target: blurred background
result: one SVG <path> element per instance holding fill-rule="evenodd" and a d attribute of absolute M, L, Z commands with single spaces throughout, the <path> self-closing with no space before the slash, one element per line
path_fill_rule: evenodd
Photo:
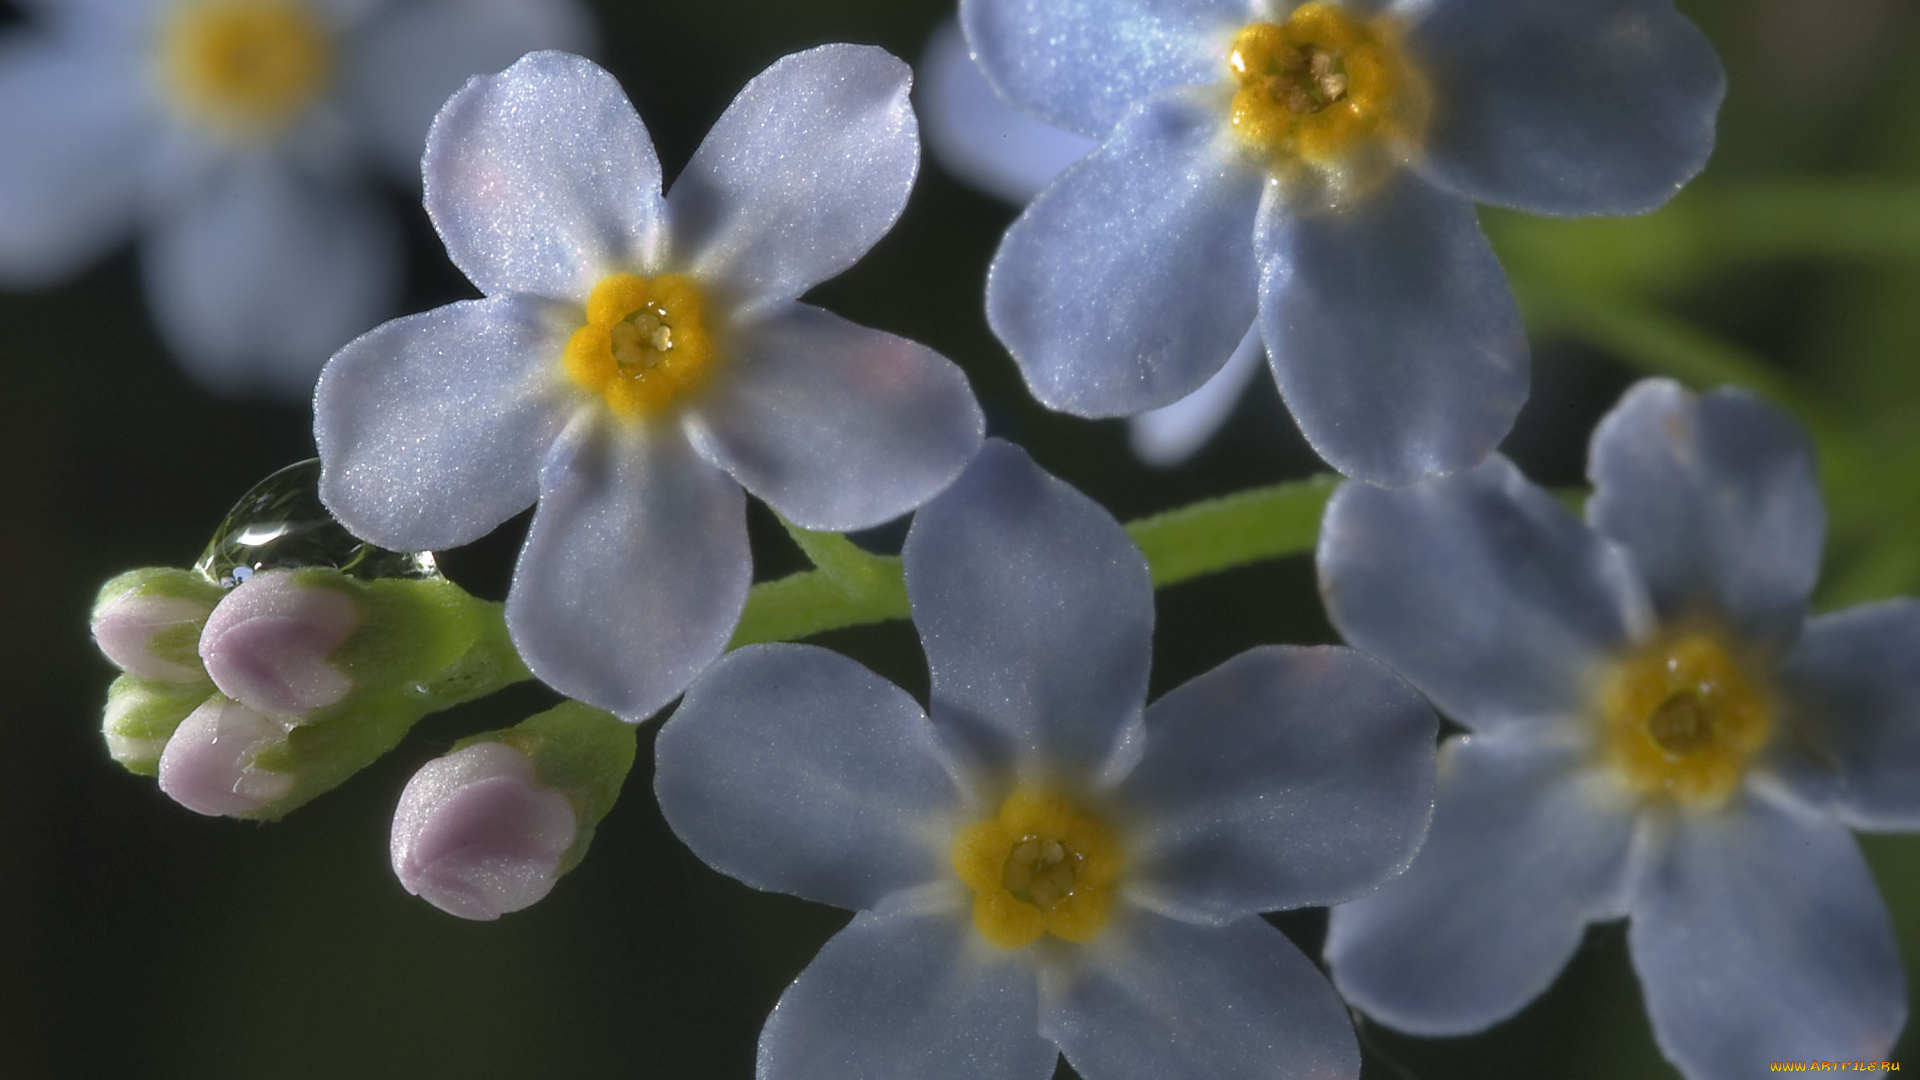
<path fill-rule="evenodd" d="M 130 246 L 73 279 L 38 291 L 0 293 L 0 490 L 8 498 L 0 586 L 0 668 L 11 681 L 0 724 L 0 1076 L 750 1077 L 758 1028 L 780 992 L 848 915 L 742 886 L 703 867 L 667 831 L 650 796 L 652 723 L 641 730 L 641 759 L 586 861 L 537 906 L 489 925 L 459 921 L 404 893 L 388 868 L 387 825 L 405 779 L 462 735 L 515 722 L 551 699 L 531 686 L 426 721 L 385 761 L 277 825 L 198 818 L 107 758 L 98 719 L 112 669 L 90 644 L 86 619 L 97 585 L 124 568 L 192 563 L 230 504 L 266 473 L 313 453 L 308 404 L 228 398 L 192 383 L 156 337 Z M 1579 485 L 1589 429 L 1627 384 L 1649 369 L 1711 373 L 1749 362 L 1849 439 L 1824 604 L 1920 590 L 1920 9 L 1911 0 L 1679 0 L 1718 46 L 1731 78 L 1715 158 L 1682 204 L 1640 223 L 1543 224 L 1486 214 L 1534 329 L 1534 392 L 1506 449 L 1541 483 Z M 931 344 L 963 366 L 985 406 L 989 426 L 1125 519 L 1319 469 L 1263 376 L 1216 439 L 1179 468 L 1149 469 L 1130 456 L 1123 425 L 1051 416 L 1030 401 L 981 314 L 982 275 L 1013 209 L 954 180 L 929 159 L 901 224 L 863 263 L 810 298 L 850 318 Z M 742 84 L 780 55 L 832 40 L 878 44 L 914 62 L 952 0 L 597 0 L 602 60 L 637 103 L 671 177 Z M 1511 1021 L 1467 1039 L 1412 1039 L 1363 1025 L 1367 1077 L 1673 1077 L 1652 1044 L 1619 923 L 1596 927 L 1552 990 Z M 1256 643 L 1331 641 L 1304 556 L 1176 586 L 1160 594 L 1153 687 L 1156 695 Z M 413 193 L 388 184 L 381 194 L 406 221 L 405 312 L 476 294 L 446 261 Z M 1920 836 L 1861 837 L 1896 922 L 1909 972 L 1920 971 Z M 927 678 L 916 640 L 904 622 L 822 637 L 924 698 Z M 441 555 L 448 575 L 479 595 L 502 598 L 525 517 L 477 545 Z M 759 578 L 804 565 L 769 515 L 753 509 Z M 1324 911 L 1275 918 L 1305 949 L 1318 950 Z M 1753 191 L 1788 191 L 1805 212 L 1783 215 Z M 0 0 L 0 36 L 22 31 L 21 8 Z M 1891 1056 L 1920 1065 L 1920 1044 L 1909 1034 Z"/>

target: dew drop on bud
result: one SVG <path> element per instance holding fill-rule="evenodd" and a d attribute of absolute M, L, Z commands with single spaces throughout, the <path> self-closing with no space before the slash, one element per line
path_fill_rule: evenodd
<path fill-rule="evenodd" d="M 281 469 L 258 483 L 240 499 L 216 530 L 194 569 L 222 587 L 231 588 L 262 570 L 328 566 L 364 580 L 383 578 L 431 578 L 439 576 L 432 552 L 394 552 L 355 538 L 328 512 L 317 493 L 322 463 L 315 457 Z"/>

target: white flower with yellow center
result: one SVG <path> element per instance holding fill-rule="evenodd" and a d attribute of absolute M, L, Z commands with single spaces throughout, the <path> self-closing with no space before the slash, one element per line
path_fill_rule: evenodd
<path fill-rule="evenodd" d="M 383 324 L 338 353 L 322 375 L 315 399 L 323 500 L 355 534 L 400 551 L 467 544 L 539 501 L 506 604 L 509 631 L 533 672 L 561 692 L 638 721 L 668 703 L 722 650 L 738 621 L 751 577 L 742 486 L 801 527 L 837 531 L 872 526 L 911 510 L 955 478 L 980 445 L 983 419 L 961 372 L 933 350 L 797 302 L 799 294 L 850 266 L 889 230 L 906 203 L 920 157 L 906 65 L 878 48 L 831 44 L 781 59 L 744 87 L 665 195 L 660 163 L 643 124 L 611 75 L 577 55 L 533 53 L 498 76 L 477 78 L 445 105 L 429 136 L 424 164 L 427 209 L 453 260 L 486 297 Z"/>
<path fill-rule="evenodd" d="M 1420 842 L 1432 803 L 1434 715 L 1417 694 L 1369 658 L 1340 647 L 1251 649 L 1146 706 L 1154 598 L 1144 557 L 1102 507 L 1037 468 L 1017 447 L 991 441 L 965 475 L 916 514 L 904 551 L 906 586 L 932 677 L 930 709 L 841 655 L 806 645 L 751 646 L 727 655 L 696 682 L 658 737 L 655 789 L 668 822 L 701 858 L 747 884 L 860 911 L 783 995 L 760 1036 L 760 1080 L 897 1076 L 928 1080 L 1047 1080 L 1061 1052 L 1087 1080 L 1235 1080 L 1242 1077 L 1355 1078 L 1360 1057 L 1344 1008 L 1315 967 L 1257 913 L 1351 899 L 1400 871 Z"/>
<path fill-rule="evenodd" d="M 1348 1000 L 1389 1026 L 1421 1034 L 1469 1033 L 1506 1018 L 1546 988 L 1579 944 L 1586 923 L 1628 917 L 1627 939 L 1659 1047 L 1692 1080 L 1758 1076 L 1772 1059 L 1884 1060 L 1905 1019 L 1905 992 L 1889 917 L 1849 829 L 1920 828 L 1920 604 L 1904 599 L 1807 618 L 1826 524 L 1810 445 L 1789 419 L 1743 390 L 1694 395 L 1663 379 L 1638 384 L 1600 425 L 1592 442 L 1587 525 L 1498 456 L 1466 473 L 1391 492 L 1349 483 L 1330 502 L 1320 543 L 1319 570 L 1330 617 L 1348 641 L 1394 666 L 1470 733 L 1443 746 L 1433 833 L 1409 871 L 1373 895 L 1334 909 L 1325 953 Z"/>
<path fill-rule="evenodd" d="M 400 288 L 399 223 L 365 188 L 369 166 L 381 166 L 409 187 L 416 181 L 421 144 L 436 109 L 470 74 L 497 70 L 532 48 L 585 46 L 592 33 L 578 0 L 73 0 L 46 4 L 0 53 L 0 283 L 22 287 L 49 283 L 76 272 L 137 229 L 146 233 L 140 256 L 154 318 L 169 346 L 200 381 L 226 391 L 304 398 L 326 355 L 388 313 Z"/>
<path fill-rule="evenodd" d="M 1472 206 L 1478 202 L 1555 215 L 1641 213 L 1660 205 L 1705 164 L 1725 77 L 1709 43 L 1664 0 L 961 0 L 961 19 L 975 58 L 1006 100 L 1045 121 L 1104 141 L 1037 196 L 1006 234 L 989 273 L 988 319 L 1043 405 L 1083 416 L 1125 416 L 1166 405 L 1202 387 L 1257 330 L 1283 398 L 1314 450 L 1343 474 L 1391 487 L 1473 466 L 1500 442 L 1528 393 L 1527 350 L 1517 310 Z"/>

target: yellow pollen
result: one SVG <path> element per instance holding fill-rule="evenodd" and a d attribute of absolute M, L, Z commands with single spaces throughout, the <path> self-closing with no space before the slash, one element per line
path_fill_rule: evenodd
<path fill-rule="evenodd" d="M 973 920 L 978 933 L 992 945 L 1010 949 L 1028 946 L 1046 932 L 1071 942 L 1091 941 L 1108 922 L 1109 887 L 1124 867 L 1121 849 L 1113 830 L 1101 819 L 1054 792 L 1036 787 L 1022 787 L 1006 798 L 995 817 L 973 823 L 958 832 L 950 853 L 957 875 L 974 891 Z"/>
<path fill-rule="evenodd" d="M 1397 26 L 1386 15 L 1362 22 L 1346 15 L 1336 3 L 1319 0 L 1297 8 L 1284 23 L 1252 23 L 1234 35 L 1227 62 L 1238 88 L 1230 107 L 1230 124 L 1243 143 L 1267 160 L 1271 171 L 1284 178 L 1304 165 L 1324 174 L 1347 174 L 1376 163 L 1361 159 L 1363 150 L 1386 148 L 1390 156 L 1405 156 L 1423 137 L 1430 106 L 1426 83 L 1400 46 Z"/>
<path fill-rule="evenodd" d="M 253 137 L 273 133 L 319 94 L 333 68 L 333 42 L 327 30 L 301 0 L 183 0 L 163 26 L 159 65 L 163 82 L 186 114 L 228 134 Z"/>
<path fill-rule="evenodd" d="M 587 323 L 572 335 L 564 351 L 564 369 L 576 384 L 601 396 L 619 417 L 633 418 L 656 414 L 705 380 L 715 351 L 703 317 L 703 300 L 699 290 L 685 275 L 667 274 L 650 280 L 631 273 L 616 273 L 601 280 L 592 291 L 586 306 Z"/>
<path fill-rule="evenodd" d="M 1642 796 L 1665 795 L 1694 807 L 1711 808 L 1723 804 L 1740 784 L 1753 757 L 1773 734 L 1772 705 L 1763 686 L 1751 677 L 1733 653 L 1713 633 L 1689 632 L 1667 634 L 1616 659 L 1604 674 L 1597 699 L 1603 723 L 1602 752 L 1618 780 Z"/>

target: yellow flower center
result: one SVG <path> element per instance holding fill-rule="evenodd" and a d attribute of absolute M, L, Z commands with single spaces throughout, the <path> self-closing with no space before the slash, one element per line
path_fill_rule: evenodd
<path fill-rule="evenodd" d="M 1297 8 L 1284 23 L 1252 23 L 1234 35 L 1227 62 L 1238 89 L 1229 108 L 1232 129 L 1245 145 L 1266 159 L 1272 172 L 1284 178 L 1304 164 L 1323 174 L 1347 174 L 1348 180 L 1365 179 L 1350 174 L 1371 164 L 1359 151 L 1397 145 L 1403 154 L 1422 137 L 1430 108 L 1425 81 L 1400 48 L 1397 26 L 1385 15 L 1363 22 L 1350 18 L 1334 3 L 1318 0 Z"/>
<path fill-rule="evenodd" d="M 1773 730 L 1772 705 L 1763 686 L 1751 676 L 1716 635 L 1688 631 L 1665 635 L 1617 659 L 1603 676 L 1597 696 L 1603 724 L 1602 752 L 1618 780 L 1640 795 L 1667 795 L 1693 807 L 1710 808 L 1723 804 L 1738 787 L 1754 755 L 1768 742 Z"/>
<path fill-rule="evenodd" d="M 716 351 L 704 320 L 702 294 L 689 278 L 672 273 L 649 280 L 628 272 L 607 276 L 594 287 L 586 306 L 587 323 L 573 334 L 564 351 L 564 369 L 577 385 L 601 395 L 615 414 L 628 419 L 656 414 L 704 381 Z"/>
<path fill-rule="evenodd" d="M 973 823 L 958 832 L 950 853 L 957 875 L 974 891 L 973 920 L 978 933 L 991 944 L 1010 949 L 1028 946 L 1046 932 L 1073 943 L 1092 940 L 1108 922 L 1109 887 L 1123 870 L 1123 856 L 1115 833 L 1103 820 L 1052 790 L 1023 786 L 1006 798 L 995 817 Z"/>
<path fill-rule="evenodd" d="M 333 68 L 333 40 L 306 5 L 298 0 L 182 0 L 162 28 L 160 66 L 163 81 L 182 110 L 210 126 L 234 135 L 259 136 L 275 131 L 320 93 Z"/>

